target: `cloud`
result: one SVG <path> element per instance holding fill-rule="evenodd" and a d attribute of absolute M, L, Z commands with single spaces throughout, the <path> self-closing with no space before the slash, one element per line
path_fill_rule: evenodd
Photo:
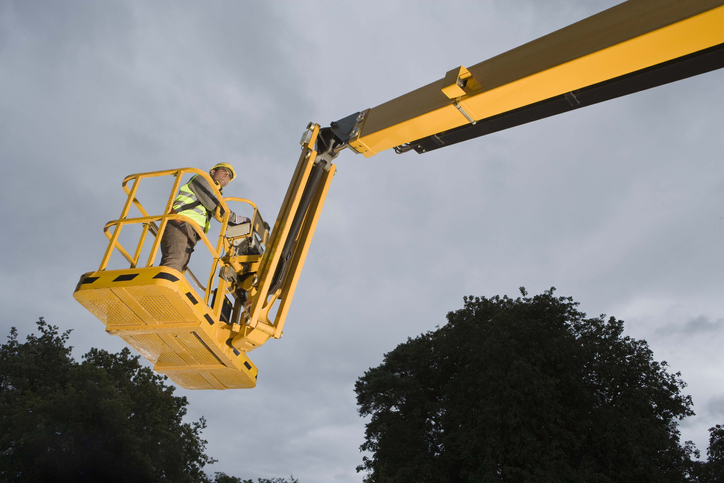
<path fill-rule="evenodd" d="M 682 335 L 690 337 L 701 334 L 705 334 L 720 331 L 724 326 L 724 318 L 713 320 L 710 317 L 702 315 L 691 319 L 681 324 L 671 324 L 660 328 L 656 330 L 656 334 L 663 336 Z"/>
<path fill-rule="evenodd" d="M 280 341 L 272 341 L 250 355 L 261 371 L 256 390 L 206 393 L 179 390 L 191 400 L 190 418 L 207 417 L 209 453 L 221 460 L 214 469 L 245 478 L 295 475 L 305 482 L 355 482 L 364 433 L 350 386 L 399 343 L 444 323 L 446 313 L 462 306 L 462 295 L 517 295 L 522 284 L 534 295 L 553 286 L 581 302 L 583 312 L 616 314 L 616 306 L 640 307 L 636 320 L 648 315 L 644 338 L 659 329 L 658 359 L 675 360 L 679 336 L 720 334 L 724 227 L 721 217 L 724 195 L 722 116 L 724 70 L 533 123 L 423 155 L 384 153 L 369 159 L 343 152 Z M 230 160 L 241 174 L 226 193 L 253 200 L 272 225 L 299 154 L 298 138 L 309 120 L 323 124 L 386 101 L 440 78 L 457 65 L 472 65 L 611 6 L 620 0 L 555 1 L 553 6 L 529 0 L 422 2 L 370 0 L 363 10 L 344 2 L 142 1 L 112 2 L 0 1 L 0 108 L 0 281 L 1 333 L 13 325 L 30 327 L 40 314 L 63 329 L 73 328 L 72 343 L 82 353 L 92 346 L 117 351 L 123 344 L 71 298 L 79 275 L 97 268 L 107 243 L 101 227 L 120 213 L 124 199 L 120 181 L 132 173 Z M 702 400 L 721 384 L 722 365 L 716 356 L 683 362 L 674 369 L 698 376 L 689 388 Z M 655 316 L 671 306 L 686 308 L 673 317 Z M 717 423 L 703 416 L 699 431 Z"/>
<path fill-rule="evenodd" d="M 705 406 L 705 411 L 712 417 L 721 424 L 724 424 L 724 395 L 715 396 L 708 400 Z"/>

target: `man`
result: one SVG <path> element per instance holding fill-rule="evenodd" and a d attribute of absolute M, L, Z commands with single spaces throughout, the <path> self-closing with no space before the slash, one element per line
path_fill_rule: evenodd
<path fill-rule="evenodd" d="M 179 193 L 173 204 L 173 211 L 178 214 L 183 215 L 195 221 L 207 234 L 211 218 L 219 203 L 211 187 L 205 178 L 197 175 L 179 189 Z M 182 272 L 187 266 L 199 236 L 189 222 L 177 220 L 169 220 L 160 243 L 162 256 L 160 265 L 170 267 Z M 208 172 L 220 192 L 236 175 L 234 168 L 228 163 L 218 163 Z M 229 224 L 237 224 L 246 223 L 250 221 L 247 217 L 242 217 L 230 211 Z"/>

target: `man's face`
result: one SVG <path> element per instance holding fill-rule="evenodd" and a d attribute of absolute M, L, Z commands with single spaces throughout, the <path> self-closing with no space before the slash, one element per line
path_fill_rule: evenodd
<path fill-rule="evenodd" d="M 230 171 L 224 168 L 218 168 L 211 171 L 212 180 L 213 179 L 219 183 L 222 188 L 228 184 L 231 179 L 231 175 Z"/>

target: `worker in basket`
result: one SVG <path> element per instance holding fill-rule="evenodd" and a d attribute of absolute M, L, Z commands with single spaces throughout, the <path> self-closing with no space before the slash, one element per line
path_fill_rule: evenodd
<path fill-rule="evenodd" d="M 204 233 L 208 232 L 212 215 L 220 204 L 207 180 L 202 176 L 197 175 L 179 189 L 179 193 L 173 204 L 173 213 L 186 216 L 203 227 Z M 187 266 L 195 246 L 199 239 L 199 235 L 189 223 L 179 220 L 169 220 L 160 243 L 162 256 L 160 265 L 170 267 L 182 272 Z M 232 165 L 228 163 L 218 163 L 208 172 L 220 192 L 232 180 L 236 177 L 236 173 Z M 230 212 L 228 224 L 233 225 L 251 222 L 248 218 Z M 221 212 L 223 216 L 223 207 Z"/>

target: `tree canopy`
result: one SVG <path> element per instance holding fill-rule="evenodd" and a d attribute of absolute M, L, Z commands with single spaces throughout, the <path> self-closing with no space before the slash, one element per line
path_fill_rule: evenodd
<path fill-rule="evenodd" d="M 215 475 L 214 483 L 255 483 L 252 479 L 246 479 L 242 480 L 241 478 L 230 476 L 222 472 L 217 472 Z M 295 483 L 299 483 L 299 480 L 291 476 L 289 480 L 285 478 L 258 478 L 256 483 Z"/>
<path fill-rule="evenodd" d="M 41 317 L 37 324 L 39 334 L 30 334 L 24 343 L 19 341 L 17 329 L 12 328 L 7 343 L 0 345 L 0 481 L 5 482 L 152 482 L 255 483 L 250 479 L 243 479 L 217 471 L 213 479 L 201 470 L 206 465 L 216 461 L 205 453 L 207 441 L 200 436 L 206 425 L 204 419 L 189 423 L 183 422 L 189 400 L 174 395 L 175 387 L 165 384 L 167 378 L 141 366 L 138 356 L 132 356 L 127 348 L 116 354 L 92 348 L 79 364 L 71 356 L 72 347 L 67 345 L 70 331 L 61 333 Z M 294 477 L 284 478 L 258 478 L 256 483 L 300 483 Z"/>
<path fill-rule="evenodd" d="M 370 417 L 362 450 L 372 453 L 357 470 L 366 472 L 367 483 L 532 481 L 539 482 L 583 481 L 596 482 L 680 482 L 692 478 L 694 445 L 680 442 L 679 420 L 693 414 L 691 397 L 680 393 L 685 386 L 678 373 L 668 373 L 666 362 L 656 362 L 646 342 L 623 335 L 624 323 L 613 317 L 586 318 L 571 298 L 553 296 L 554 289 L 530 298 L 521 287 L 522 297 L 465 297 L 463 309 L 449 313 L 447 325 L 409 340 L 386 355 L 382 364 L 366 372 L 355 385 L 360 415 Z"/>
<path fill-rule="evenodd" d="M 709 439 L 709 446 L 707 451 L 708 459 L 706 463 L 697 462 L 695 473 L 698 477 L 699 483 L 724 483 L 724 425 L 717 425 L 709 429 L 710 436 Z"/>
<path fill-rule="evenodd" d="M 204 419 L 190 423 L 183 422 L 187 404 L 187 398 L 174 396 L 174 388 L 163 383 L 165 378 L 140 365 L 138 358 L 125 349 L 116 355 L 96 348 L 88 352 L 80 364 L 71 357 L 71 347 L 66 346 L 69 333 L 59 333 L 57 327 L 48 324 L 41 318 L 37 324 L 39 335 L 31 334 L 24 343 L 19 342 L 17 330 L 13 327 L 7 342 L 0 347 L 0 481 L 15 481 L 194 482 L 209 481 L 202 468 L 214 460 L 205 454 L 206 441 L 200 437 L 205 425 Z"/>

